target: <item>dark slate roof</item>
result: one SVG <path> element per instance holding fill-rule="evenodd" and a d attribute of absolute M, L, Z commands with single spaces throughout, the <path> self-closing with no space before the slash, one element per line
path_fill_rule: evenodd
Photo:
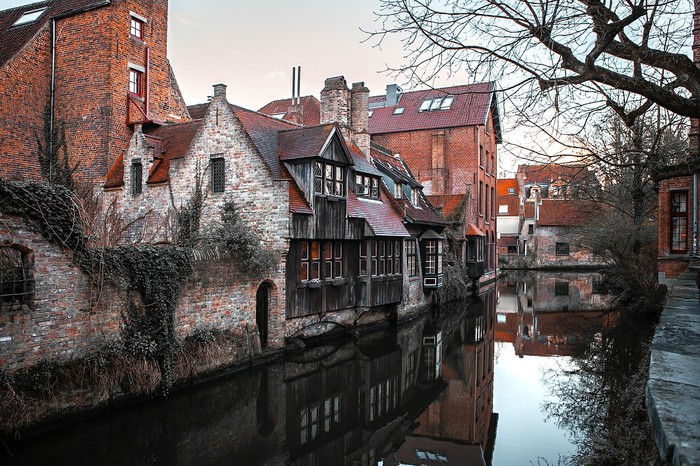
<path fill-rule="evenodd" d="M 348 216 L 352 218 L 361 218 L 365 220 L 376 236 L 403 237 L 411 237 L 403 224 L 401 216 L 395 209 L 391 202 L 387 202 L 388 198 L 386 191 L 381 193 L 380 200 L 375 200 L 359 198 L 352 191 L 348 191 L 347 202 L 347 206 Z"/>
<path fill-rule="evenodd" d="M 320 124 L 320 102 L 315 96 L 304 96 L 299 99 L 303 110 L 303 124 L 306 126 L 315 126 Z M 287 113 L 293 99 L 289 98 L 287 99 L 276 100 L 267 104 L 257 111 L 270 116 L 275 115 L 283 114 L 282 119 L 286 118 Z"/>
<path fill-rule="evenodd" d="M 315 157 L 319 156 L 335 128 L 335 124 L 327 124 L 323 125 L 308 127 L 297 127 L 291 130 L 281 132 L 279 135 L 279 156 L 280 160 L 286 161 L 298 159 Z"/>
<path fill-rule="evenodd" d="M 497 135 L 496 139 L 500 142 L 500 122 L 495 97 L 495 84 L 491 82 L 407 92 L 402 93 L 397 104 L 393 106 L 381 107 L 375 107 L 385 101 L 385 96 L 376 96 L 370 97 L 370 107 L 374 108 L 369 121 L 369 134 L 379 134 L 430 129 L 483 125 L 486 123 L 489 110 L 493 109 L 493 117 Z M 451 95 L 455 97 L 450 110 L 418 111 L 425 98 Z M 403 114 L 393 114 L 395 107 L 404 107 Z"/>
<path fill-rule="evenodd" d="M 542 199 L 539 211 L 538 225 L 543 226 L 583 226 L 590 222 L 596 211 L 600 209 L 600 205 L 590 201 L 580 200 L 546 199 Z"/>
<path fill-rule="evenodd" d="M 365 156 L 356 145 L 350 143 L 349 147 L 353 160 L 354 164 L 353 168 L 355 172 L 363 173 L 380 177 L 383 175 L 373 164 L 368 161 Z"/>
<path fill-rule="evenodd" d="M 62 17 L 111 4 L 109 0 L 50 0 L 21 6 L 0 12 L 0 66 L 4 66 L 9 61 L 54 17 Z M 48 8 L 36 21 L 12 27 L 14 23 L 26 12 L 39 9 L 44 7 Z"/>
<path fill-rule="evenodd" d="M 204 118 L 209 106 L 209 103 L 203 103 L 187 106 L 188 111 L 190 116 L 193 120 L 200 119 Z"/>
<path fill-rule="evenodd" d="M 402 159 L 386 154 L 376 149 L 372 148 L 370 152 L 373 162 L 381 172 L 392 178 L 393 180 L 408 184 L 412 187 L 423 187 L 413 176 L 408 166 L 404 163 Z"/>
<path fill-rule="evenodd" d="M 305 197 L 303 192 L 289 173 L 284 165 L 282 165 L 283 174 L 284 173 L 290 181 L 289 186 L 289 208 L 290 212 L 298 214 L 313 214 L 314 212 Z"/>
<path fill-rule="evenodd" d="M 460 207 L 467 197 L 466 194 L 449 194 L 445 195 L 432 195 L 426 196 L 429 202 L 435 207 L 443 209 L 443 214 L 445 218 L 449 218 L 458 213 L 457 209 Z"/>

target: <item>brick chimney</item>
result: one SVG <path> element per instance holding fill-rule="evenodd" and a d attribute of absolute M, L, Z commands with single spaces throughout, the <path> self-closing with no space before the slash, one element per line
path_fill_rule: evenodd
<path fill-rule="evenodd" d="M 343 76 L 326 78 L 324 88 L 321 92 L 321 97 L 320 101 L 321 107 L 321 124 L 332 123 L 339 123 L 344 137 L 348 138 L 349 134 L 350 112 L 350 104 L 349 99 L 350 91 L 347 86 L 347 82 Z"/>
<path fill-rule="evenodd" d="M 352 84 L 351 95 L 351 109 L 350 107 L 351 120 L 352 140 L 368 159 L 370 151 L 370 135 L 368 131 L 369 116 L 368 115 L 369 96 L 370 90 L 364 84 L 364 82 L 357 82 Z"/>
<path fill-rule="evenodd" d="M 224 84 L 215 84 L 213 85 L 214 91 L 214 98 L 221 98 L 226 101 L 226 90 L 227 86 Z"/>
<path fill-rule="evenodd" d="M 290 105 L 284 118 L 286 120 L 297 124 L 302 125 L 304 120 L 303 117 L 303 107 L 301 103 L 294 103 Z M 291 101 L 294 102 L 294 99 Z"/>

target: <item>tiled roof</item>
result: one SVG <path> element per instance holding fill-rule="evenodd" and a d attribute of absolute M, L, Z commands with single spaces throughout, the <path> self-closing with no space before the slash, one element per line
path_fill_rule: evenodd
<path fill-rule="evenodd" d="M 290 177 L 283 172 L 278 154 L 279 141 L 278 140 L 278 135 L 282 131 L 292 128 L 300 128 L 297 125 L 273 118 L 266 115 L 231 104 L 229 104 L 232 109 L 262 156 L 265 162 L 270 169 L 274 179 L 282 179 L 286 180 Z"/>
<path fill-rule="evenodd" d="M 400 180 L 405 183 L 409 184 L 412 187 L 422 187 L 422 185 L 415 179 L 407 165 L 399 158 L 385 154 L 382 152 L 372 148 L 370 152 L 373 161 L 378 168 L 389 176 L 396 180 Z"/>
<path fill-rule="evenodd" d="M 427 196 L 428 201 L 434 206 L 438 208 L 442 207 L 444 217 L 449 218 L 458 213 L 457 210 L 460 207 L 467 196 L 463 194 L 449 194 L 447 195 L 431 195 Z"/>
<path fill-rule="evenodd" d="M 496 140 L 500 140 L 499 118 L 495 104 L 495 86 L 493 82 L 407 92 L 401 94 L 399 101 L 395 106 L 373 108 L 372 114 L 369 120 L 369 134 L 379 134 L 418 130 L 467 126 L 484 125 L 487 119 L 489 109 L 494 108 L 494 122 L 498 134 Z M 450 110 L 418 111 L 425 98 L 440 97 L 448 95 L 454 96 Z M 382 101 L 383 97 L 370 97 L 370 106 Z M 404 111 L 400 114 L 394 114 L 394 108 L 403 107 Z"/>
<path fill-rule="evenodd" d="M 367 174 L 381 177 L 382 173 L 371 163 L 367 161 L 366 157 L 364 155 L 357 146 L 353 144 L 349 144 L 349 148 L 353 159 L 354 164 L 353 168 L 355 172 Z"/>
<path fill-rule="evenodd" d="M 596 178 L 586 165 L 574 164 L 553 164 L 535 165 L 520 165 L 518 168 L 518 174 L 525 175 L 525 184 L 536 183 L 550 183 L 557 180 L 560 176 L 564 181 L 578 181 L 593 180 Z"/>
<path fill-rule="evenodd" d="M 167 182 L 171 158 L 172 159 L 184 157 L 187 153 L 195 136 L 201 125 L 201 120 L 196 120 L 191 122 L 161 126 L 151 131 L 147 131 L 145 135 L 148 139 L 150 143 L 156 147 L 156 158 L 150 171 L 147 183 L 151 184 Z"/>
<path fill-rule="evenodd" d="M 519 191 L 519 187 L 517 179 L 513 178 L 506 179 L 502 179 L 498 178 L 496 185 L 496 196 L 513 196 L 518 197 Z M 508 191 L 509 188 L 514 189 L 514 194 L 509 194 Z"/>
<path fill-rule="evenodd" d="M 209 106 L 209 103 L 202 103 L 188 106 L 187 108 L 190 115 L 193 120 L 200 119 L 204 118 Z"/>
<path fill-rule="evenodd" d="M 335 127 L 334 123 L 309 127 L 300 127 L 296 126 L 290 130 L 279 132 L 279 159 L 283 161 L 305 158 L 314 157 L 319 155 Z"/>
<path fill-rule="evenodd" d="M 496 200 L 497 210 L 497 215 L 504 216 L 514 216 L 519 215 L 520 207 L 520 201 L 518 196 L 510 195 L 503 196 L 497 196 Z M 501 213 L 499 207 L 503 205 L 509 206 L 506 213 Z"/>
<path fill-rule="evenodd" d="M 475 225 L 473 223 L 469 223 L 468 226 L 466 233 L 465 232 L 466 236 L 486 236 L 486 234 L 480 229 Z"/>
<path fill-rule="evenodd" d="M 0 66 L 3 66 L 25 46 L 52 17 L 64 16 L 86 10 L 108 5 L 110 1 L 98 0 L 51 0 L 26 5 L 6 10 L 0 12 Z M 44 7 L 48 8 L 36 21 L 12 27 L 14 23 L 26 12 L 36 10 Z"/>
<path fill-rule="evenodd" d="M 363 218 L 367 223 L 376 236 L 409 237 L 410 235 L 403 224 L 401 216 L 393 207 L 391 202 L 387 202 L 388 198 L 387 193 L 383 191 L 380 197 L 382 201 L 359 198 L 350 190 L 347 197 L 347 204 L 348 216 L 352 218 Z"/>
<path fill-rule="evenodd" d="M 104 186 L 105 189 L 116 188 L 124 186 L 124 181 L 123 177 L 124 173 L 124 167 L 123 158 L 124 154 L 122 152 L 119 156 L 112 167 L 107 174 L 106 179 Z"/>
<path fill-rule="evenodd" d="M 542 204 L 539 210 L 539 217 L 538 224 L 541 226 L 583 226 L 590 222 L 591 218 L 599 207 L 596 203 L 589 201 L 577 200 L 542 199 Z"/>
<path fill-rule="evenodd" d="M 447 225 L 450 223 L 444 219 L 445 218 L 433 209 L 435 209 L 422 194 L 419 198 L 419 207 L 415 206 L 407 199 L 400 200 L 400 203 L 403 207 L 405 214 L 406 222 L 413 223 L 435 225 Z"/>
<path fill-rule="evenodd" d="M 286 168 L 282 164 L 282 170 L 290 181 L 289 184 L 289 208 L 290 212 L 300 214 L 314 214 L 313 210 L 306 199 L 303 192 L 289 173 Z"/>
<path fill-rule="evenodd" d="M 299 99 L 303 110 L 303 124 L 307 126 L 315 126 L 320 124 L 320 102 L 315 96 L 304 96 Z M 258 110 L 258 112 L 271 116 L 276 115 L 283 114 L 282 119 L 286 118 L 287 111 L 291 105 L 292 99 L 288 98 L 274 101 L 269 103 Z"/>

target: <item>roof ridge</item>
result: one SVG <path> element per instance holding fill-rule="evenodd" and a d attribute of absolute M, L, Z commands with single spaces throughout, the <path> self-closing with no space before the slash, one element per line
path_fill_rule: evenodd
<path fill-rule="evenodd" d="M 291 127 L 287 129 L 295 129 L 298 127 L 303 129 L 304 125 L 294 123 L 286 120 L 275 118 L 269 115 L 237 105 L 229 102 L 228 105 L 234 108 L 234 112 L 237 109 L 242 111 L 247 112 L 258 115 L 275 122 L 285 124 Z"/>

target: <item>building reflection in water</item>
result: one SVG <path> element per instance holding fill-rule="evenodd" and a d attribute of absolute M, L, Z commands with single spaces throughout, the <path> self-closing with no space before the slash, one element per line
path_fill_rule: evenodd
<path fill-rule="evenodd" d="M 579 349 L 579 344 L 589 341 L 602 325 L 608 325 L 610 317 L 609 311 L 612 299 L 604 287 L 603 277 L 597 273 L 562 273 L 534 272 L 526 273 L 510 272 L 499 281 L 495 329 L 495 341 L 513 343 L 517 355 L 524 356 L 571 355 Z"/>
<path fill-rule="evenodd" d="M 495 292 L 494 287 L 483 294 L 477 303 L 441 309 L 399 327 L 396 333 L 374 334 L 360 337 L 351 345 L 352 351 L 342 349 L 320 361 L 304 363 L 298 360 L 285 364 L 286 406 L 287 417 L 286 440 L 290 464 L 298 465 L 374 465 L 381 461 L 383 465 L 436 464 L 468 465 L 488 464 L 493 447 L 496 417 L 493 413 L 493 381 Z"/>
<path fill-rule="evenodd" d="M 10 445 L 11 457 L 0 456 L 1 464 L 140 464 L 163 465 L 234 464 L 351 465 L 430 465 L 491 464 L 497 417 L 493 412 L 493 384 L 496 293 L 493 287 L 482 294 L 478 302 L 439 309 L 393 329 L 356 336 L 350 341 L 308 349 L 281 362 L 251 372 L 247 371 L 175 393 L 170 398 L 123 409 L 49 435 Z"/>

